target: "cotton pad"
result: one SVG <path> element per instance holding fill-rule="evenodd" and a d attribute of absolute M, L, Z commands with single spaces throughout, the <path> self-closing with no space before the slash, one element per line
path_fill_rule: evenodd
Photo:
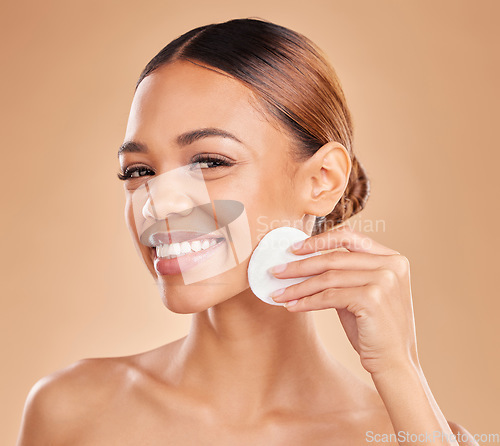
<path fill-rule="evenodd" d="M 281 264 L 306 258 L 320 254 L 320 252 L 316 252 L 304 255 L 297 255 L 287 251 L 290 245 L 310 237 L 306 233 L 296 228 L 290 227 L 279 227 L 267 233 L 261 240 L 253 252 L 249 262 L 247 272 L 249 284 L 252 291 L 258 298 L 267 303 L 273 305 L 283 306 L 285 304 L 276 302 L 268 295 L 278 289 L 302 282 L 313 276 L 282 279 L 276 278 L 268 271 L 271 267 Z"/>

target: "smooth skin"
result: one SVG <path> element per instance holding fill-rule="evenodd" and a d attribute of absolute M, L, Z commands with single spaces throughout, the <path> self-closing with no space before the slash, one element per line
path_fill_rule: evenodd
<path fill-rule="evenodd" d="M 271 445 L 330 445 L 366 444 L 367 432 L 385 433 L 441 430 L 445 432 L 467 433 L 463 427 L 449 421 L 451 431 L 430 392 L 418 362 L 412 310 L 408 262 L 401 254 L 347 228 L 308 238 L 301 253 L 340 247 L 345 249 L 293 262 L 276 277 L 316 276 L 288 288 L 277 301 L 299 300 L 289 307 L 267 305 L 254 296 L 249 287 L 246 274 L 248 259 L 229 271 L 192 286 L 184 285 L 180 277 L 158 275 L 153 266 L 153 250 L 140 244 L 132 212 L 131 197 L 133 190 L 152 176 L 192 163 L 200 152 L 228 157 L 234 164 L 203 170 L 210 198 L 242 201 L 248 217 L 253 248 L 268 230 L 291 223 L 310 234 L 315 215 L 327 215 L 344 192 L 352 165 L 346 148 L 332 141 L 307 160 L 297 164 L 290 156 L 292 142 L 283 129 L 263 112 L 251 90 L 223 73 L 182 60 L 157 69 L 141 82 L 133 100 L 124 142 L 140 143 L 148 152 L 124 151 L 119 158 L 122 170 L 140 165 L 144 174 L 125 181 L 126 219 L 137 250 L 155 280 L 166 308 L 178 313 L 193 313 L 191 328 L 187 336 L 149 351 L 126 357 L 84 359 L 39 380 L 30 391 L 25 406 L 18 446 L 69 445 Z M 335 309 L 366 370 L 372 374 L 374 388 L 353 375 L 326 351 L 313 324 L 312 310 Z M 240 143 L 226 137 L 210 136 L 180 148 L 176 138 L 187 131 L 218 127 L 236 136 Z M 180 189 L 167 196 L 163 205 L 171 214 L 187 205 Z M 259 219 L 264 215 L 269 225 L 264 231 Z M 471 441 L 457 444 L 476 445 Z"/>

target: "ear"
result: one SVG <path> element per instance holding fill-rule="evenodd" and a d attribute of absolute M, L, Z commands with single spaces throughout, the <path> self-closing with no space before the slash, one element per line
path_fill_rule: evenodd
<path fill-rule="evenodd" d="M 299 170 L 302 182 L 298 183 L 306 186 L 302 188 L 302 197 L 305 213 L 317 216 L 325 216 L 331 212 L 342 196 L 347 186 L 352 164 L 351 159 L 347 150 L 342 144 L 335 141 L 331 141 L 321 147 L 312 157 L 302 164 Z"/>

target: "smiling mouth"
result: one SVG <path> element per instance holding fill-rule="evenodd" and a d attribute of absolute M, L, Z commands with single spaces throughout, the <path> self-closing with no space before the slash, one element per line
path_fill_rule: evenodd
<path fill-rule="evenodd" d="M 160 244 L 155 247 L 156 257 L 160 259 L 169 259 L 178 258 L 187 255 L 204 251 L 224 241 L 225 237 L 209 237 L 205 236 L 193 240 L 180 242 L 181 243 Z"/>
<path fill-rule="evenodd" d="M 150 248 L 155 270 L 159 276 L 167 276 L 183 274 L 207 261 L 218 252 L 226 246 L 226 238 L 207 234 L 196 239 L 171 244 L 163 243 Z"/>

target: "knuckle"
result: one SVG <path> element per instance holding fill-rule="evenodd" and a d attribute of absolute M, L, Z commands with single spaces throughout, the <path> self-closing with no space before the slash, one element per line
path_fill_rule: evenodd
<path fill-rule="evenodd" d="M 297 292 L 300 292 L 300 288 L 298 287 L 302 284 L 300 283 L 298 284 L 293 284 L 286 287 L 285 288 L 283 293 L 279 296 L 278 295 L 278 299 L 286 296 L 287 299 L 292 298 L 294 297 Z"/>
<path fill-rule="evenodd" d="M 309 283 L 305 281 L 294 284 L 288 286 L 285 289 L 284 295 L 286 293 L 287 298 L 293 298 L 297 296 L 302 296 L 306 294 L 307 294 L 307 290 Z"/>
<path fill-rule="evenodd" d="M 328 262 L 329 266 L 335 266 L 340 258 L 342 253 L 339 251 L 332 251 L 327 254 Z"/>
<path fill-rule="evenodd" d="M 299 260 L 290 263 L 289 266 L 286 271 L 288 273 L 300 273 L 304 271 L 304 260 Z"/>
<path fill-rule="evenodd" d="M 334 295 L 334 289 L 330 288 L 326 288 L 321 294 L 322 294 L 322 299 L 327 299 L 327 300 L 331 299 Z"/>
<path fill-rule="evenodd" d="M 329 283 L 333 282 L 338 276 L 338 271 L 333 270 L 329 270 L 322 274 L 325 281 Z"/>
<path fill-rule="evenodd" d="M 368 297 L 372 302 L 373 303 L 378 305 L 382 302 L 383 292 L 383 290 L 381 286 L 377 284 L 372 284 L 368 285 L 367 290 Z"/>
<path fill-rule="evenodd" d="M 408 272 L 410 268 L 410 264 L 409 260 L 406 256 L 400 255 L 395 255 L 394 260 L 394 264 L 395 272 L 400 275 L 404 275 Z"/>
<path fill-rule="evenodd" d="M 318 250 L 326 250 L 330 244 L 331 243 L 331 239 L 330 234 L 326 233 L 322 233 L 315 241 L 315 248 Z"/>
<path fill-rule="evenodd" d="M 395 284 L 396 284 L 398 279 L 397 274 L 394 270 L 386 268 L 379 270 L 379 278 L 381 283 L 391 286 Z"/>

